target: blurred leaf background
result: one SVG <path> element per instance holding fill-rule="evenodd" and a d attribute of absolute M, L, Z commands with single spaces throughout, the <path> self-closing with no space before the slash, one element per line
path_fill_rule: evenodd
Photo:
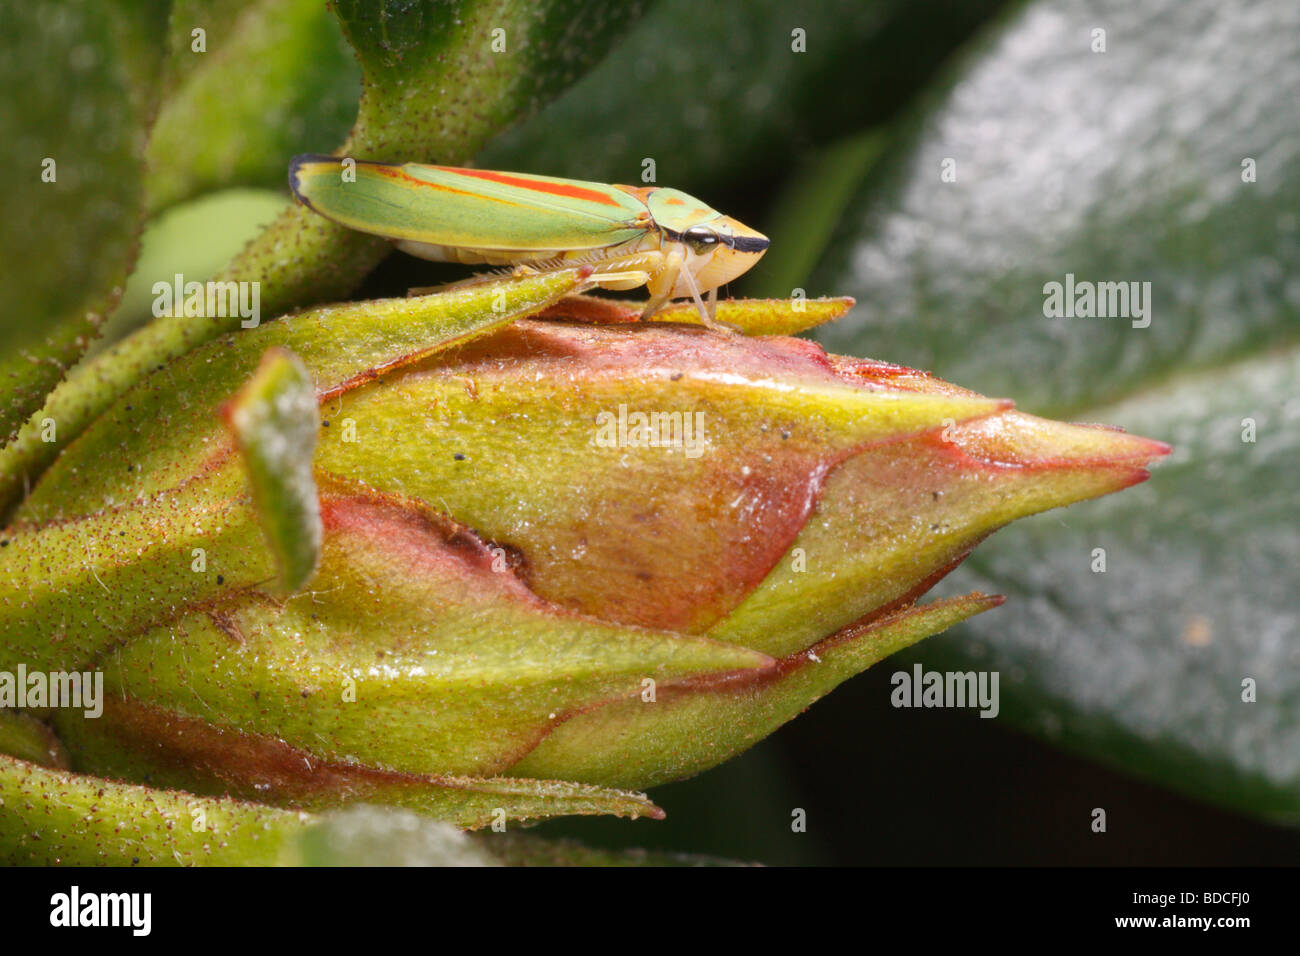
<path fill-rule="evenodd" d="M 1113 423 L 1174 444 L 1175 456 L 1138 490 L 1023 522 L 988 541 L 941 589 L 1006 592 L 1008 604 L 875 668 L 739 759 L 697 779 L 654 791 L 668 821 L 562 820 L 533 831 L 611 849 L 643 847 L 774 863 L 1211 863 L 1295 861 L 1300 842 L 1300 672 L 1297 504 L 1300 446 L 1300 7 L 1288 0 L 1232 8 L 1206 0 L 751 0 L 384 2 L 297 0 L 177 0 L 168 4 L 0 3 L 0 70 L 11 93 L 0 104 L 0 157 L 22 184 L 0 196 L 5 223 L 0 309 L 7 433 L 37 407 L 89 333 L 87 314 L 112 313 L 97 351 L 147 320 L 153 281 L 211 277 L 269 222 L 291 220 L 284 173 L 291 155 L 359 143 L 370 158 L 442 161 L 639 185 L 650 160 L 658 183 L 683 188 L 772 236 L 772 250 L 732 295 L 856 295 L 857 310 L 816 337 L 831 350 L 912 365 L 1040 414 Z M 1001 673 L 1002 715 L 892 709 L 889 674 L 918 662 L 932 669 L 995 669 Z M 1043 286 L 1070 273 L 1080 280 L 1151 282 L 1152 322 L 1043 316 Z M 391 296 L 459 273 L 393 254 L 353 294 Z M 497 22 L 519 25 L 525 40 L 494 61 L 487 31 Z M 40 183 L 41 159 L 59 158 L 58 185 Z M 356 285 L 324 267 L 320 288 Z M 1108 833 L 1090 831 L 1095 807 L 1107 809 Z M 808 832 L 791 832 L 794 809 L 807 811 Z M 1246 678 L 1257 682 L 1257 702 L 1240 699 Z M 365 66 L 368 100 L 354 129 Z"/>

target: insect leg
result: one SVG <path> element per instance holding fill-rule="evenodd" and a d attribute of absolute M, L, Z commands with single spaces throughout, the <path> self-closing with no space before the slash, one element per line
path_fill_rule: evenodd
<path fill-rule="evenodd" d="M 635 288 L 646 284 L 650 278 L 649 273 L 644 270 L 628 270 L 615 272 L 603 272 L 594 277 L 595 284 L 602 289 L 621 290 Z"/>
<path fill-rule="evenodd" d="M 640 316 L 640 321 L 647 321 L 669 301 L 682 269 L 682 257 L 677 250 L 668 255 L 649 283 L 647 283 L 651 296 Z"/>
<path fill-rule="evenodd" d="M 728 323 L 716 321 L 716 309 L 717 291 L 716 287 L 709 291 L 707 308 L 702 299 L 693 275 L 688 268 L 682 272 L 698 311 L 703 324 L 714 331 L 727 331 L 735 333 L 742 332 L 739 328 Z"/>

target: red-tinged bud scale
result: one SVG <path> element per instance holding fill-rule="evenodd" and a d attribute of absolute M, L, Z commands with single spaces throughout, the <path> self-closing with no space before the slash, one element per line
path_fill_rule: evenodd
<path fill-rule="evenodd" d="M 662 814 L 639 790 L 700 772 L 751 746 L 848 678 L 895 651 L 1002 602 L 979 593 L 920 605 L 917 600 L 991 532 L 1017 518 L 1131 486 L 1168 447 L 1109 428 L 1051 422 L 905 367 L 835 356 L 789 335 L 844 312 L 847 300 L 720 303 L 717 318 L 750 334 L 723 334 L 674 320 L 631 324 L 622 306 L 580 296 L 589 276 L 576 270 L 409 299 L 323 307 L 203 346 L 134 388 L 62 455 L 32 491 L 7 534 L 0 619 L 6 665 L 102 669 L 106 685 L 102 718 L 63 708 L 46 715 L 73 771 L 301 811 L 361 801 L 403 806 L 465 827 L 569 813 Z"/>

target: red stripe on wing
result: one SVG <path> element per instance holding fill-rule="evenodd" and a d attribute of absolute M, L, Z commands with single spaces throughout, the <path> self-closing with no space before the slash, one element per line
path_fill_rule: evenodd
<path fill-rule="evenodd" d="M 449 170 L 460 175 L 470 176 L 528 190 L 546 193 L 553 195 L 599 203 L 619 207 L 619 203 L 604 193 L 581 186 L 562 183 L 541 182 L 495 171 L 457 168 Z"/>
<path fill-rule="evenodd" d="M 371 167 L 377 174 L 401 181 L 405 184 L 418 187 L 427 187 L 480 200 L 491 200 L 514 206 L 520 205 L 508 200 L 475 193 L 438 183 L 416 178 L 406 173 L 399 167 L 375 164 Z"/>

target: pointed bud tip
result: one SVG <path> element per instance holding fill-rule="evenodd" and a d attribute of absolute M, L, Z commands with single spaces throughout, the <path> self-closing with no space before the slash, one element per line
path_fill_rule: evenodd
<path fill-rule="evenodd" d="M 1059 422 L 1004 408 L 1001 413 L 962 423 L 949 434 L 955 445 L 966 454 L 991 464 L 1048 470 L 1065 469 L 1132 469 L 1133 479 L 1128 485 L 1145 479 L 1145 466 L 1171 453 L 1167 443 L 1127 433 L 1122 429 L 1110 426 Z"/>
<path fill-rule="evenodd" d="M 1114 446 L 1116 457 L 1123 455 L 1137 461 L 1152 463 L 1171 454 L 1174 448 L 1166 442 L 1131 434 L 1123 427 L 1101 423 L 1078 422 L 1070 423 L 1072 427 L 1099 431 L 1107 433 L 1120 439 Z"/>

